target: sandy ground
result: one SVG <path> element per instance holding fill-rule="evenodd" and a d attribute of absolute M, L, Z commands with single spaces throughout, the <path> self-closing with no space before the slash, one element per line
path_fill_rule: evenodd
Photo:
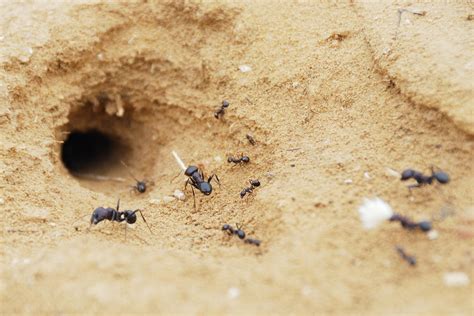
<path fill-rule="evenodd" d="M 473 224 L 474 46 L 472 4 L 378 4 L 360 3 L 334 4 L 309 1 L 243 2 L 196 4 L 186 2 L 117 4 L 3 1 L 0 7 L 0 148 L 1 274 L 0 293 L 2 314 L 130 314 L 134 313 L 207 314 L 473 315 Z M 66 169 L 61 159 L 62 146 L 72 132 L 96 129 L 119 143 L 87 171 L 75 176 Z M 365 197 L 382 197 L 397 211 L 416 220 L 431 219 L 440 237 L 431 241 L 424 233 L 403 231 L 398 224 L 388 222 L 369 232 L 363 230 L 356 211 Z M 209 197 L 198 193 L 196 211 L 190 189 L 186 190 L 186 202 L 168 198 L 177 189 L 183 189 L 184 179 L 170 152 L 175 149 L 187 164 L 198 164 L 207 174 L 216 173 L 222 182 Z M 97 206 L 113 207 L 120 196 L 122 209 L 142 209 L 153 231 L 151 235 L 141 218 L 125 231 L 123 224 L 103 222 L 89 230 L 89 216 Z M 427 172 L 432 164 L 448 172 L 452 180 L 448 185 L 431 185 L 409 192 L 393 171 L 410 167 Z M 260 247 L 249 245 L 220 231 L 224 223 L 241 223 L 248 236 L 263 240 Z M 119 160 L 124 160 L 137 177 L 155 181 L 145 194 L 131 193 L 128 186 L 134 183 Z M 467 284 L 448 287 L 443 278 L 449 272 L 463 272 L 469 279 Z M 251 178 L 259 178 L 262 186 L 242 200 L 238 194 Z M 408 265 L 393 249 L 399 244 L 418 259 L 416 268 Z M 248 165 L 230 166 L 225 158 L 243 152 L 252 158 Z M 212 115 L 224 98 L 231 104 L 223 118 L 217 121 Z M 127 181 L 97 181 L 90 175 L 119 178 Z M 250 132 L 257 142 L 253 147 L 244 136 Z M 251 67 L 245 73 L 239 66 Z"/>

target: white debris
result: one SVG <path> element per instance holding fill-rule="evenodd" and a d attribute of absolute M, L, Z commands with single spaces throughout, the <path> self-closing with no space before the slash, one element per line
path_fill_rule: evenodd
<path fill-rule="evenodd" d="M 241 65 L 240 64 L 239 69 L 242 73 L 250 72 L 253 69 L 250 66 L 246 65 Z"/>
<path fill-rule="evenodd" d="M 0 205 L 1 205 L 5 204 L 5 200 L 4 199 L 0 197 Z"/>
<path fill-rule="evenodd" d="M 97 58 L 99 61 L 103 61 L 104 59 L 104 55 L 102 53 L 98 53 L 100 54 L 97 54 Z"/>
<path fill-rule="evenodd" d="M 458 287 L 465 286 L 469 285 L 470 281 L 468 275 L 463 272 L 446 272 L 448 273 L 444 273 L 443 278 L 445 285 L 449 287 Z"/>
<path fill-rule="evenodd" d="M 173 155 L 180 168 L 181 168 L 183 172 L 184 171 L 186 170 L 186 165 L 184 163 L 175 151 L 172 151 L 172 155 Z"/>
<path fill-rule="evenodd" d="M 228 289 L 227 293 L 227 297 L 230 299 L 235 299 L 239 297 L 240 295 L 240 291 L 239 289 L 235 287 L 232 287 Z"/>
<path fill-rule="evenodd" d="M 179 200 L 183 201 L 185 200 L 185 196 L 184 192 L 180 191 L 182 190 L 176 189 L 173 194 L 174 197 Z"/>
<path fill-rule="evenodd" d="M 219 163 L 222 162 L 222 158 L 219 156 L 215 156 L 214 158 L 214 162 L 215 161 Z"/>
<path fill-rule="evenodd" d="M 353 180 L 351 179 L 348 179 L 344 180 L 344 183 L 347 184 L 352 184 L 353 182 Z"/>
<path fill-rule="evenodd" d="M 163 198 L 163 202 L 166 203 L 168 203 L 174 201 L 174 197 L 172 196 L 164 196 Z"/>
<path fill-rule="evenodd" d="M 49 215 L 49 210 L 41 208 L 36 208 L 32 207 L 34 208 L 27 208 L 23 210 L 23 213 L 25 217 L 31 220 L 41 220 L 43 221 L 47 219 Z"/>
<path fill-rule="evenodd" d="M 358 209 L 360 217 L 362 224 L 365 229 L 372 229 L 374 228 L 384 221 L 388 220 L 393 215 L 393 211 L 389 204 L 379 198 L 369 199 L 365 198 L 363 203 Z"/>
<path fill-rule="evenodd" d="M 386 175 L 389 176 L 397 178 L 400 178 L 401 176 L 401 174 L 393 169 L 388 167 L 384 170 L 386 171 Z"/>
<path fill-rule="evenodd" d="M 368 172 L 364 172 L 364 177 L 367 179 L 371 179 L 371 177 L 369 173 Z"/>
<path fill-rule="evenodd" d="M 427 233 L 427 235 L 430 241 L 431 240 L 436 240 L 439 236 L 439 235 L 438 231 L 437 231 L 433 229 L 431 230 Z"/>

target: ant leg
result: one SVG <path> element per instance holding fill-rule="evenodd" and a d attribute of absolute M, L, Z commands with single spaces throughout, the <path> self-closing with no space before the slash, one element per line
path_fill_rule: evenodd
<path fill-rule="evenodd" d="M 174 178 L 170 180 L 170 184 L 171 183 L 180 175 L 181 175 L 182 171 L 180 171 Z"/>
<path fill-rule="evenodd" d="M 118 213 L 119 209 L 120 199 L 119 197 L 117 204 L 116 210 Z"/>
<path fill-rule="evenodd" d="M 220 186 L 221 186 L 220 181 L 217 175 L 218 174 L 214 174 L 209 177 L 207 182 L 211 183 L 209 182 L 215 177 L 217 182 L 219 185 Z"/>
<path fill-rule="evenodd" d="M 137 212 L 139 212 L 143 220 L 147 226 L 150 231 L 151 234 L 153 234 L 153 233 L 143 214 L 141 210 L 137 209 L 139 210 L 135 210 L 133 213 L 133 214 Z"/>
<path fill-rule="evenodd" d="M 196 209 L 196 205 L 195 194 L 193 186 L 191 186 L 192 191 L 193 195 L 193 199 L 194 203 L 193 205 L 195 211 Z"/>

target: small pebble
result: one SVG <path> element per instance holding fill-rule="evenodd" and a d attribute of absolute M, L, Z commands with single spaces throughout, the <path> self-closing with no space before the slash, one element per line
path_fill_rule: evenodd
<path fill-rule="evenodd" d="M 239 289 L 235 287 L 232 287 L 228 289 L 227 294 L 228 298 L 230 299 L 234 299 L 239 297 L 240 295 L 240 291 Z"/>
<path fill-rule="evenodd" d="M 5 200 L 2 198 L 0 198 L 0 205 L 1 205 L 5 204 Z"/>
<path fill-rule="evenodd" d="M 368 172 L 364 172 L 364 177 L 367 179 L 371 179 L 370 174 Z"/>
<path fill-rule="evenodd" d="M 174 197 L 179 200 L 184 201 L 185 199 L 185 194 L 180 190 L 176 189 L 173 194 Z"/>
<path fill-rule="evenodd" d="M 219 156 L 215 156 L 214 159 L 215 161 L 220 163 L 221 161 L 222 163 L 222 158 Z"/>
<path fill-rule="evenodd" d="M 351 179 L 347 179 L 343 182 L 346 184 L 352 184 L 353 182 L 353 180 Z"/>
<path fill-rule="evenodd" d="M 436 240 L 439 236 L 439 235 L 438 231 L 434 230 L 430 230 L 427 234 L 429 240 Z"/>
<path fill-rule="evenodd" d="M 443 275 L 444 284 L 449 287 L 458 287 L 465 286 L 469 285 L 470 281 L 469 277 L 463 272 L 448 272 Z"/>
<path fill-rule="evenodd" d="M 397 178 L 400 178 L 401 176 L 401 174 L 393 169 L 387 167 L 385 170 L 386 175 L 389 176 Z"/>
<path fill-rule="evenodd" d="M 246 65 L 241 65 L 240 64 L 239 69 L 242 73 L 250 72 L 253 69 L 250 66 Z"/>

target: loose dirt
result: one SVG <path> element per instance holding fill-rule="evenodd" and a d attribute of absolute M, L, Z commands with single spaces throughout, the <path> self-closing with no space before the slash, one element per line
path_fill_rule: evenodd
<path fill-rule="evenodd" d="M 334 4 L 309 1 L 203 3 L 146 1 L 124 4 L 89 2 L 61 3 L 13 2 L 0 5 L 0 209 L 2 216 L 0 305 L 3 314 L 143 313 L 182 314 L 388 314 L 471 315 L 473 284 L 449 288 L 442 279 L 446 272 L 463 272 L 473 281 L 473 226 L 474 42 L 471 4 L 377 4 L 361 3 Z M 417 220 L 432 219 L 439 238 L 430 241 L 424 233 L 406 231 L 390 222 L 371 232 L 363 231 L 356 211 L 364 198 L 379 196 L 398 212 Z M 183 190 L 184 178 L 170 151 L 176 150 L 187 164 L 195 164 L 222 180 L 210 196 L 196 195 L 197 209 L 188 186 L 185 202 L 170 197 L 176 189 Z M 106 221 L 89 229 L 90 214 L 97 206 L 114 207 L 119 197 L 122 209 L 142 209 L 153 231 L 151 235 L 139 216 L 134 228 Z M 410 167 L 427 172 L 433 164 L 450 174 L 450 184 L 426 186 L 410 193 L 394 172 Z M 220 231 L 223 224 L 241 223 L 248 236 L 263 240 L 260 247 L 248 245 Z M 135 182 L 120 162 L 126 162 L 135 177 L 155 182 L 143 195 L 129 191 Z M 93 151 L 83 151 L 84 133 L 93 131 L 104 138 Z M 249 165 L 230 166 L 226 157 L 243 153 L 251 157 Z M 417 267 L 409 266 L 395 251 L 396 244 L 417 258 Z M 255 177 L 263 184 L 243 200 L 239 193 Z M 224 98 L 231 103 L 222 119 L 216 120 L 213 114 Z M 248 144 L 246 133 L 254 136 L 257 145 Z"/>

